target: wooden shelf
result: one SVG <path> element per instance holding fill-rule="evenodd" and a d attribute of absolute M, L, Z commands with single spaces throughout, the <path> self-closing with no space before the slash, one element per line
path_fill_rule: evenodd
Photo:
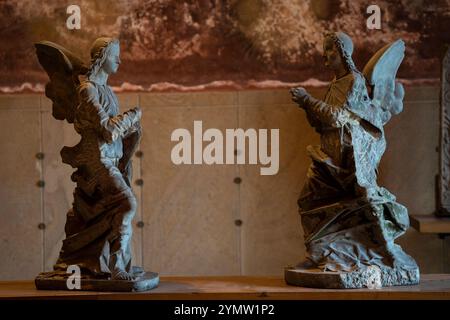
<path fill-rule="evenodd" d="M 431 215 L 424 215 L 422 216 L 416 215 L 410 217 L 411 225 L 418 231 L 422 233 L 446 234 L 450 234 L 450 217 L 439 217 Z"/>
<path fill-rule="evenodd" d="M 286 285 L 282 277 L 251 277 L 243 276 L 221 277 L 162 277 L 159 287 L 148 292 L 130 293 L 97 292 L 81 291 L 58 291 L 36 290 L 33 281 L 16 281 L 0 282 L 0 299 L 78 299 L 101 300 L 127 300 L 131 299 L 148 300 L 160 300 L 164 299 L 177 300 L 205 300 L 209 299 L 226 300 L 234 299 L 259 300 L 275 299 L 291 300 L 310 299 L 319 300 L 378 299 L 386 300 L 395 299 L 443 299 L 450 300 L 450 274 L 431 274 L 429 275 L 422 275 L 420 284 L 415 286 L 401 286 L 378 289 L 313 289 Z"/>

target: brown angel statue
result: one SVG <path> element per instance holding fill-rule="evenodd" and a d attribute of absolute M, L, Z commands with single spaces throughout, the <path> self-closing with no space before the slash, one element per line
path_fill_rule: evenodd
<path fill-rule="evenodd" d="M 39 61 L 49 76 L 50 80 L 46 87 L 45 95 L 53 101 L 53 117 L 73 123 L 75 130 L 81 137 L 80 142 L 72 147 L 64 147 L 61 151 L 62 161 L 76 169 L 71 178 L 76 183 L 73 206 L 68 212 L 65 228 L 66 237 L 53 271 L 40 274 L 36 279 L 36 284 L 39 289 L 66 289 L 67 270 L 71 266 L 77 266 L 81 272 L 81 290 L 107 290 L 122 291 L 151 289 L 158 284 L 158 274 L 145 272 L 140 268 L 131 266 L 131 254 L 130 245 L 132 234 L 132 221 L 137 208 L 137 203 L 131 187 L 131 158 L 137 147 L 141 134 L 140 122 L 141 110 L 137 107 L 121 114 L 117 97 L 107 83 L 109 75 L 117 72 L 120 62 L 120 47 L 117 39 L 103 37 L 95 41 L 90 51 L 91 62 L 89 67 L 67 50 L 59 45 L 45 41 L 36 44 L 36 50 Z"/>
<path fill-rule="evenodd" d="M 333 71 L 335 75 L 323 101 L 313 98 L 303 87 L 290 90 L 294 100 L 305 112 L 310 125 L 320 134 L 321 146 L 309 146 L 307 150 L 312 160 L 303 189 L 298 202 L 307 253 L 306 261 L 293 268 L 287 268 L 285 272 L 286 281 L 290 284 L 313 287 L 338 288 L 353 288 L 417 284 L 419 280 L 419 269 L 414 259 L 404 252 L 400 246 L 394 243 L 395 239 L 404 234 L 409 226 L 409 216 L 406 208 L 397 202 L 395 196 L 377 184 L 377 167 L 386 148 L 386 142 L 383 127 L 391 117 L 402 111 L 404 93 L 403 86 L 395 80 L 398 69 L 403 59 L 405 47 L 403 41 L 399 40 L 380 49 L 367 64 L 362 72 L 358 71 L 352 59 L 353 45 L 351 38 L 343 32 L 326 33 L 323 46 L 325 65 Z"/>

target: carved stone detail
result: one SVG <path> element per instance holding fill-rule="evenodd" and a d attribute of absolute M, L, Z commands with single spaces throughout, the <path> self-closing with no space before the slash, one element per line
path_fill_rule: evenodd
<path fill-rule="evenodd" d="M 446 53 L 442 62 L 441 82 L 440 105 L 440 131 L 439 154 L 439 165 L 438 188 L 438 201 L 436 214 L 442 216 L 450 216 L 450 47 Z"/>

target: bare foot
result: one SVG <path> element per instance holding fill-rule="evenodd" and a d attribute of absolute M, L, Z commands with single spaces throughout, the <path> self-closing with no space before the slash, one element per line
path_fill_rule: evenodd
<path fill-rule="evenodd" d="M 297 264 L 296 267 L 298 269 L 314 269 L 318 267 L 310 260 L 308 259 L 305 259 L 305 260 Z"/>
<path fill-rule="evenodd" d="M 117 269 L 115 269 L 112 273 L 111 278 L 112 276 L 112 280 L 124 280 L 131 281 L 135 280 L 135 277 L 131 274 L 123 270 Z"/>

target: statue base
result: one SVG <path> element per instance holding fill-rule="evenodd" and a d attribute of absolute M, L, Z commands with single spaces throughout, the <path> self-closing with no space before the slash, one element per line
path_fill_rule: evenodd
<path fill-rule="evenodd" d="M 390 267 L 381 268 L 374 266 L 350 272 L 334 272 L 324 271 L 317 269 L 313 269 L 289 267 L 285 269 L 285 282 L 290 285 L 314 288 L 335 289 L 354 289 L 361 288 L 378 289 L 382 287 L 414 285 L 418 284 L 420 280 L 420 275 L 419 268 L 415 267 L 409 269 L 405 268 L 388 268 Z"/>
<path fill-rule="evenodd" d="M 108 278 L 101 278 L 81 276 L 79 288 L 70 289 L 67 282 L 69 280 L 71 284 L 76 281 L 70 280 L 69 277 L 74 275 L 58 271 L 40 273 L 35 279 L 35 285 L 38 290 L 60 290 L 83 291 L 93 291 L 126 292 L 133 292 L 148 291 L 157 287 L 159 283 L 159 274 L 152 272 L 146 272 L 137 267 L 133 267 L 134 280 L 115 280 Z"/>

